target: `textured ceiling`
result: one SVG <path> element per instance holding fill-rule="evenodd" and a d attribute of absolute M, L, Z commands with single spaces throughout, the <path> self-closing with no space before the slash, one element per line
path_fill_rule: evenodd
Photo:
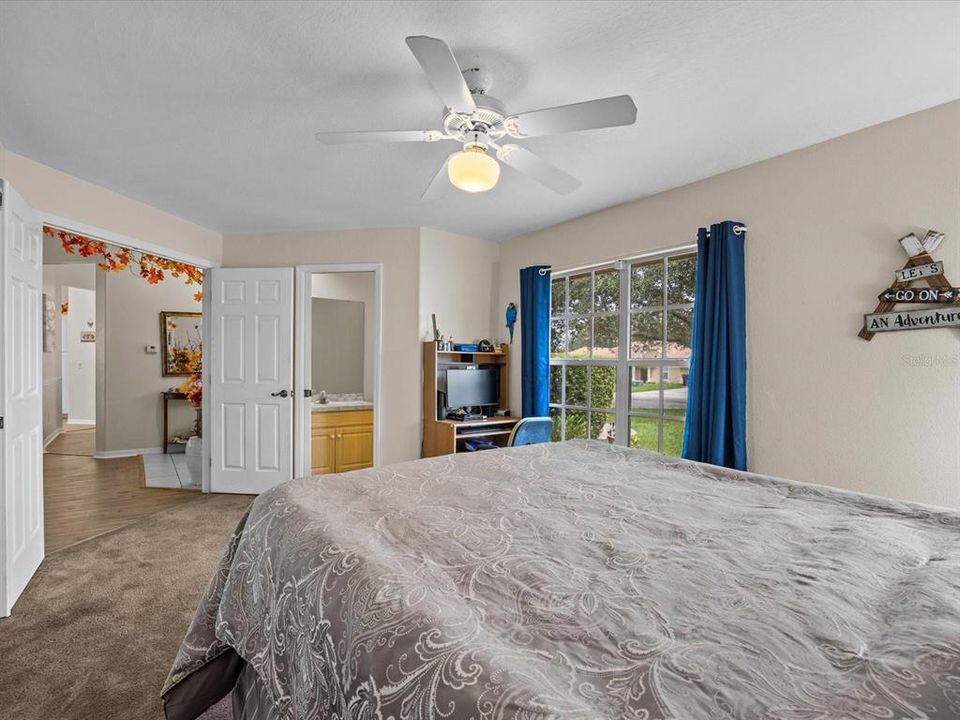
<path fill-rule="evenodd" d="M 502 239 L 638 197 L 642 197 L 960 97 L 960 3 L 640 2 L 66 3 L 0 3 L 0 141 L 9 149 L 221 232 L 238 232 L 424 225 L 487 238 Z M 466 195 L 450 188 L 442 199 L 422 203 L 418 197 L 455 144 L 401 144 L 385 146 L 317 146 L 315 130 L 438 128 L 441 107 L 403 39 L 415 33 L 445 38 L 461 61 L 486 66 L 494 78 L 490 93 L 516 112 L 623 93 L 631 93 L 639 109 L 636 126 L 525 140 L 526 146 L 583 180 L 582 188 L 563 198 L 506 168 L 497 187 L 485 195 Z"/>

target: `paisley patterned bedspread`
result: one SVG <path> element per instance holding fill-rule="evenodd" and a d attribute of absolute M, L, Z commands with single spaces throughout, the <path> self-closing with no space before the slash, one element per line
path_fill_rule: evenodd
<path fill-rule="evenodd" d="M 590 441 L 569 442 L 456 455 L 286 483 L 259 497 L 237 529 L 181 647 L 164 690 L 168 718 L 190 718 L 231 687 L 244 664 L 252 667 L 283 720 L 604 719 L 863 720 L 960 717 L 960 513 L 735 472 Z"/>

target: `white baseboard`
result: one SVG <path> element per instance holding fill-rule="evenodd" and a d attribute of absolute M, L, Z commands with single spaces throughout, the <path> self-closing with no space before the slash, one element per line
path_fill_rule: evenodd
<path fill-rule="evenodd" d="M 68 425 L 95 425 L 97 421 L 90 419 L 81 419 L 70 417 L 64 422 Z"/>
<path fill-rule="evenodd" d="M 52 432 L 49 436 L 44 439 L 43 446 L 44 449 L 54 440 L 58 437 L 63 433 L 63 428 L 61 427 Z"/>
<path fill-rule="evenodd" d="M 159 454 L 163 452 L 163 447 L 154 447 L 152 448 L 126 449 L 122 450 L 104 451 L 99 451 L 95 452 L 93 457 L 96 459 L 106 459 L 144 455 Z"/>

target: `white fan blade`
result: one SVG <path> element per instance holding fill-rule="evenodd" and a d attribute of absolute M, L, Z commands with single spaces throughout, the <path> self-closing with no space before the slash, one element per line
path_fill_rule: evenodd
<path fill-rule="evenodd" d="M 476 105 L 464 79 L 460 68 L 451 50 L 444 41 L 426 36 L 411 36 L 406 38 L 406 43 L 415 56 L 436 92 L 446 107 L 458 113 L 470 114 L 476 111 Z"/>
<path fill-rule="evenodd" d="M 447 173 L 447 168 L 449 157 L 444 162 L 437 173 L 425 189 L 421 196 L 421 200 L 433 200 L 442 196 L 449 185 Z"/>
<path fill-rule="evenodd" d="M 444 135 L 438 131 L 430 130 L 404 130 L 400 131 L 366 131 L 344 132 L 319 132 L 314 135 L 318 142 L 325 144 L 340 144 L 382 142 L 431 142 L 442 139 Z"/>
<path fill-rule="evenodd" d="M 508 118 L 505 123 L 509 133 L 516 137 L 530 137 L 633 124 L 636 119 L 636 106 L 629 95 L 618 96 L 522 113 Z"/>
<path fill-rule="evenodd" d="M 531 177 L 557 193 L 565 195 L 570 193 L 579 188 L 582 182 L 526 149 L 516 145 L 505 145 L 498 149 L 497 156 L 505 164 L 522 173 Z"/>

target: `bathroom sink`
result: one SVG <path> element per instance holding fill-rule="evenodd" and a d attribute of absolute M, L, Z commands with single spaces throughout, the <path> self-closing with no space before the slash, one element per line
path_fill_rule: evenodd
<path fill-rule="evenodd" d="M 312 403 L 312 409 L 316 411 L 329 411 L 341 409 L 356 409 L 373 408 L 373 403 L 369 401 L 352 399 L 354 400 L 330 400 L 325 403 L 316 402 Z"/>

